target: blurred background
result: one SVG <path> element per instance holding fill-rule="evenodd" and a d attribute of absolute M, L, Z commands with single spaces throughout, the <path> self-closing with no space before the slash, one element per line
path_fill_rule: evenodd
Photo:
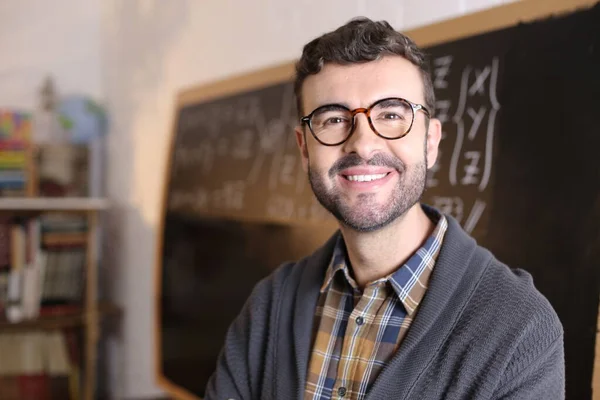
<path fill-rule="evenodd" d="M 100 339 L 95 397 L 116 399 L 150 399 L 167 397 L 165 391 L 157 385 L 155 370 L 155 282 L 157 259 L 157 244 L 161 235 L 163 190 L 178 93 L 185 89 L 292 61 L 300 55 L 303 45 L 318 35 L 336 28 L 356 16 L 388 20 L 397 30 L 404 31 L 509 3 L 505 0 L 258 0 L 250 1 L 170 0 L 1 0 L 0 8 L 0 102 L 10 134 L 22 120 L 31 122 L 30 141 L 43 145 L 59 143 L 78 143 L 87 146 L 87 182 L 80 191 L 62 192 L 50 184 L 43 186 L 44 153 L 37 154 L 38 182 L 32 193 L 51 196 L 84 196 L 106 200 L 106 205 L 73 205 L 103 210 L 98 221 L 99 296 L 118 309 Z M 290 233 L 297 246 L 286 254 L 303 255 L 323 239 L 319 237 L 306 244 Z M 231 225 L 205 220 L 204 224 L 231 241 Z M 276 229 L 251 227 L 241 228 L 251 232 L 262 230 L 274 241 L 283 234 Z M 64 158 L 66 153 L 48 145 L 48 157 Z M 260 244 L 246 243 L 251 254 L 264 254 Z M 261 268 L 267 270 L 277 263 L 268 259 Z M 68 153 L 72 160 L 78 156 Z"/>

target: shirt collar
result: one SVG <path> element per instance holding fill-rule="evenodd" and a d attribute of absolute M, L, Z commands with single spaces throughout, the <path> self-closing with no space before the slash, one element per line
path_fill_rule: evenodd
<path fill-rule="evenodd" d="M 416 296 L 409 295 L 414 284 L 422 284 L 419 279 L 429 263 L 431 270 L 435 263 L 448 225 L 446 217 L 435 209 L 426 205 L 422 205 L 423 210 L 436 226 L 431 234 L 424 243 L 404 264 L 391 274 L 368 284 L 373 285 L 388 281 L 410 316 L 416 309 L 424 296 L 425 291 L 417 291 Z M 329 289 L 334 278 L 340 270 L 346 280 L 355 291 L 361 290 L 350 272 L 346 248 L 342 235 L 338 236 L 330 263 L 326 271 L 324 282 L 320 290 L 321 294 Z"/>
<path fill-rule="evenodd" d="M 354 290 L 359 290 L 358 285 L 351 275 L 348 267 L 349 263 L 348 261 L 345 243 L 341 234 L 340 234 L 336 242 L 331 260 L 326 272 L 324 282 L 320 290 L 321 293 L 327 291 L 331 285 L 333 279 L 336 275 L 338 271 L 343 271 L 343 274 L 348 282 Z"/>

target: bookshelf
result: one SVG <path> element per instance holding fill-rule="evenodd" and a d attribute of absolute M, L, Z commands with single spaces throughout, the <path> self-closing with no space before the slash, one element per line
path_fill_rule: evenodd
<path fill-rule="evenodd" d="M 96 212 L 108 209 L 108 200 L 100 198 L 36 198 L 24 197 L 22 198 L 0 198 L 0 213 L 13 212 L 40 212 L 63 211 L 69 212 L 88 211 Z"/>
<path fill-rule="evenodd" d="M 105 198 L 78 198 L 8 197 L 0 199 L 0 216 L 34 216 L 49 212 L 72 213 L 85 216 L 87 222 L 86 245 L 86 256 L 84 272 L 84 282 L 83 305 L 76 311 L 57 316 L 42 316 L 35 319 L 14 323 L 6 321 L 0 321 L 0 333 L 19 332 L 41 330 L 51 330 L 72 327 L 82 327 L 84 335 L 84 339 L 82 351 L 83 355 L 82 398 L 86 400 L 93 400 L 96 387 L 97 348 L 99 337 L 101 318 L 120 314 L 120 310 L 110 303 L 98 301 L 98 254 L 99 214 L 108 209 L 109 203 Z"/>
<path fill-rule="evenodd" d="M 28 320 L 16 323 L 8 322 L 4 320 L 0 320 L 0 332 L 6 333 L 21 332 L 33 330 L 50 330 L 67 328 L 84 326 L 87 315 L 84 310 L 77 312 L 69 313 L 65 315 L 55 316 L 46 316 L 40 317 L 34 320 Z M 116 316 L 120 314 L 120 309 L 112 303 L 105 302 L 97 304 L 97 312 L 100 321 L 105 317 Z"/>

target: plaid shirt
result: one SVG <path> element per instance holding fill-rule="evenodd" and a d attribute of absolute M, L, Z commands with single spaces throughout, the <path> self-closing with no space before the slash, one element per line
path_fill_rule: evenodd
<path fill-rule="evenodd" d="M 341 399 L 362 400 L 380 372 L 398 349 L 415 316 L 420 302 L 424 296 L 447 226 L 447 219 L 431 208 L 424 209 L 436 225 L 432 234 L 404 265 L 388 276 L 370 283 L 361 291 L 349 271 L 344 242 L 340 235 L 327 271 L 315 312 L 313 344 L 308 371 L 304 400 Z"/>

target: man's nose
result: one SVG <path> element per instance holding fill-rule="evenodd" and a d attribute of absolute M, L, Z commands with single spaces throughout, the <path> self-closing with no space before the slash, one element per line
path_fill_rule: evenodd
<path fill-rule="evenodd" d="M 366 160 L 370 159 L 374 153 L 378 152 L 383 148 L 385 139 L 378 136 L 374 131 L 369 123 L 366 112 L 357 112 L 354 117 L 354 129 L 347 141 L 343 145 L 344 151 L 348 153 L 357 153 L 362 158 Z"/>

